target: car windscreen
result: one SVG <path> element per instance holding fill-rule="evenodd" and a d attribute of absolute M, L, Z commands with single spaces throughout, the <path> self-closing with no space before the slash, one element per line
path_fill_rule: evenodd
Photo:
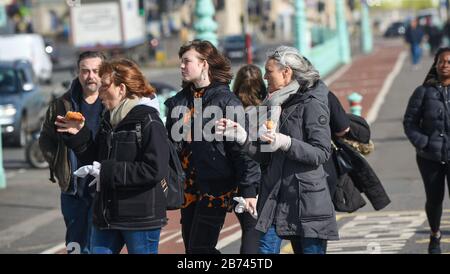
<path fill-rule="evenodd" d="M 1 68 L 0 69 L 0 94 L 11 93 L 17 92 L 16 87 L 17 87 L 15 73 L 13 69 Z"/>

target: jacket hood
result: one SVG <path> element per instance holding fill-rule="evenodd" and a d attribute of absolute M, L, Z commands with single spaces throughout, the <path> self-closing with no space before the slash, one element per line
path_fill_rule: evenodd
<path fill-rule="evenodd" d="M 313 97 L 327 105 L 328 105 L 328 94 L 329 90 L 325 83 L 321 80 L 318 80 L 314 86 L 310 88 L 305 89 L 305 88 L 304 84 L 300 83 L 300 87 L 297 93 L 293 94 L 282 106 L 282 108 L 295 104 L 297 104 L 302 101 L 306 100 L 308 98 Z"/>
<path fill-rule="evenodd" d="M 149 115 L 154 119 L 160 119 L 159 116 L 159 111 L 153 106 L 150 104 L 154 104 L 154 102 L 150 103 L 149 105 L 150 101 L 154 99 L 147 98 L 148 100 L 140 100 L 140 102 L 130 110 L 130 112 L 125 116 L 123 120 L 119 122 L 115 128 L 119 128 L 122 124 L 135 123 L 137 123 L 147 119 L 148 115 Z M 105 115 L 104 119 L 109 122 L 111 113 L 109 110 Z"/>
<path fill-rule="evenodd" d="M 156 94 L 152 97 L 154 98 L 146 97 L 142 97 L 138 103 L 135 107 L 140 106 L 148 106 L 153 108 L 160 114 L 159 100 Z"/>

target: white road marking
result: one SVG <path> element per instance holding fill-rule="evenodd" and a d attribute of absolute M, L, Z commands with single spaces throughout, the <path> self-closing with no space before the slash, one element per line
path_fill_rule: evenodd
<path fill-rule="evenodd" d="M 358 215 L 339 229 L 340 241 L 329 241 L 327 253 L 331 254 L 348 253 L 370 254 L 377 253 L 397 253 L 401 251 L 407 242 L 423 224 L 426 220 L 426 214 L 422 211 L 416 212 L 409 212 L 381 215 Z"/>
<path fill-rule="evenodd" d="M 61 243 L 55 246 L 40 253 L 41 254 L 55 254 L 61 251 L 66 249 L 65 242 L 64 242 L 62 243 Z"/>
<path fill-rule="evenodd" d="M 183 233 L 180 231 L 178 232 L 172 234 L 172 235 L 165 237 L 164 238 L 160 240 L 159 244 L 162 244 L 169 241 L 174 238 L 178 237 Z"/>
<path fill-rule="evenodd" d="M 351 64 L 347 64 L 345 65 L 339 69 L 334 73 L 325 79 L 324 81 L 327 86 L 329 86 L 335 81 L 339 78 L 346 72 L 348 71 L 348 70 L 351 66 Z"/>
<path fill-rule="evenodd" d="M 216 246 L 216 249 L 220 250 L 221 249 L 236 241 L 240 240 L 240 239 L 242 235 L 242 231 L 240 230 L 220 240 L 219 241 Z"/>
<path fill-rule="evenodd" d="M 54 209 L 56 210 L 51 210 L 27 220 L 20 223 L 12 226 L 4 230 L 0 231 L 0 247 L 10 246 L 13 242 L 20 239 L 32 234 L 35 231 L 41 227 L 46 225 L 59 218 L 61 214 L 59 209 Z"/>
<path fill-rule="evenodd" d="M 372 124 L 376 120 L 381 107 L 383 104 L 387 95 L 390 90 L 393 83 L 395 79 L 400 72 L 405 61 L 408 55 L 406 51 L 400 53 L 394 68 L 388 76 L 384 82 L 383 86 L 381 90 L 378 94 L 374 102 L 369 111 L 366 119 L 369 124 Z"/>

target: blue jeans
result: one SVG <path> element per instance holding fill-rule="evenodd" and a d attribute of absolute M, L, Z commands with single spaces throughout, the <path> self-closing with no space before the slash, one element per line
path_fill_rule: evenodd
<path fill-rule="evenodd" d="M 61 193 L 61 209 L 66 227 L 66 233 L 65 240 L 68 253 L 73 253 L 90 254 L 90 244 L 92 224 L 92 199 L 90 196 L 86 197 L 80 197 L 77 195 L 73 195 Z"/>
<path fill-rule="evenodd" d="M 327 240 L 315 238 L 308 238 L 296 237 L 291 239 L 291 243 L 293 250 L 295 254 L 325 254 L 327 247 Z M 281 246 L 282 240 L 276 233 L 275 226 L 271 226 L 268 230 L 267 233 L 262 236 L 260 240 L 260 246 L 259 250 L 260 254 L 279 254 Z"/>
<path fill-rule="evenodd" d="M 94 226 L 93 229 L 91 246 L 92 246 L 92 254 L 119 254 L 124 245 L 126 245 L 129 254 L 157 254 L 161 230 L 160 228 L 151 230 L 134 231 L 128 230 L 100 230 Z"/>
<path fill-rule="evenodd" d="M 279 254 L 281 246 L 282 240 L 276 233 L 275 227 L 271 226 L 265 234 L 260 238 L 259 253 L 262 254 Z"/>
<path fill-rule="evenodd" d="M 315 238 L 300 238 L 296 239 L 291 239 L 291 244 L 295 255 L 296 254 L 326 254 L 327 244 L 327 240 Z"/>
<path fill-rule="evenodd" d="M 411 45 L 411 49 L 412 59 L 413 65 L 416 65 L 420 63 L 421 58 L 422 54 L 422 50 L 419 44 L 413 44 Z"/>

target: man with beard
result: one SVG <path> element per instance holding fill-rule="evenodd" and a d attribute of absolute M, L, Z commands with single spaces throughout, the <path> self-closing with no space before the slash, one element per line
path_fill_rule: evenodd
<path fill-rule="evenodd" d="M 61 189 L 61 208 L 66 226 L 66 245 L 68 253 L 90 253 L 90 240 L 92 221 L 92 202 L 95 189 L 89 188 L 88 183 L 94 179 L 90 176 L 83 178 L 79 178 L 73 175 L 73 172 L 82 166 L 72 150 L 67 148 L 63 140 L 65 134 L 56 132 L 55 121 L 58 115 L 65 116 L 68 111 L 80 112 L 85 120 L 85 124 L 95 137 L 99 127 L 103 107 L 97 93 L 101 83 L 99 75 L 99 69 L 106 56 L 99 52 L 88 51 L 80 54 L 77 62 L 78 70 L 78 77 L 74 79 L 68 91 L 60 97 L 52 101 L 47 111 L 39 141 L 40 147 L 46 160 L 49 164 L 50 172 L 50 180 L 54 183 L 58 182 Z"/>

